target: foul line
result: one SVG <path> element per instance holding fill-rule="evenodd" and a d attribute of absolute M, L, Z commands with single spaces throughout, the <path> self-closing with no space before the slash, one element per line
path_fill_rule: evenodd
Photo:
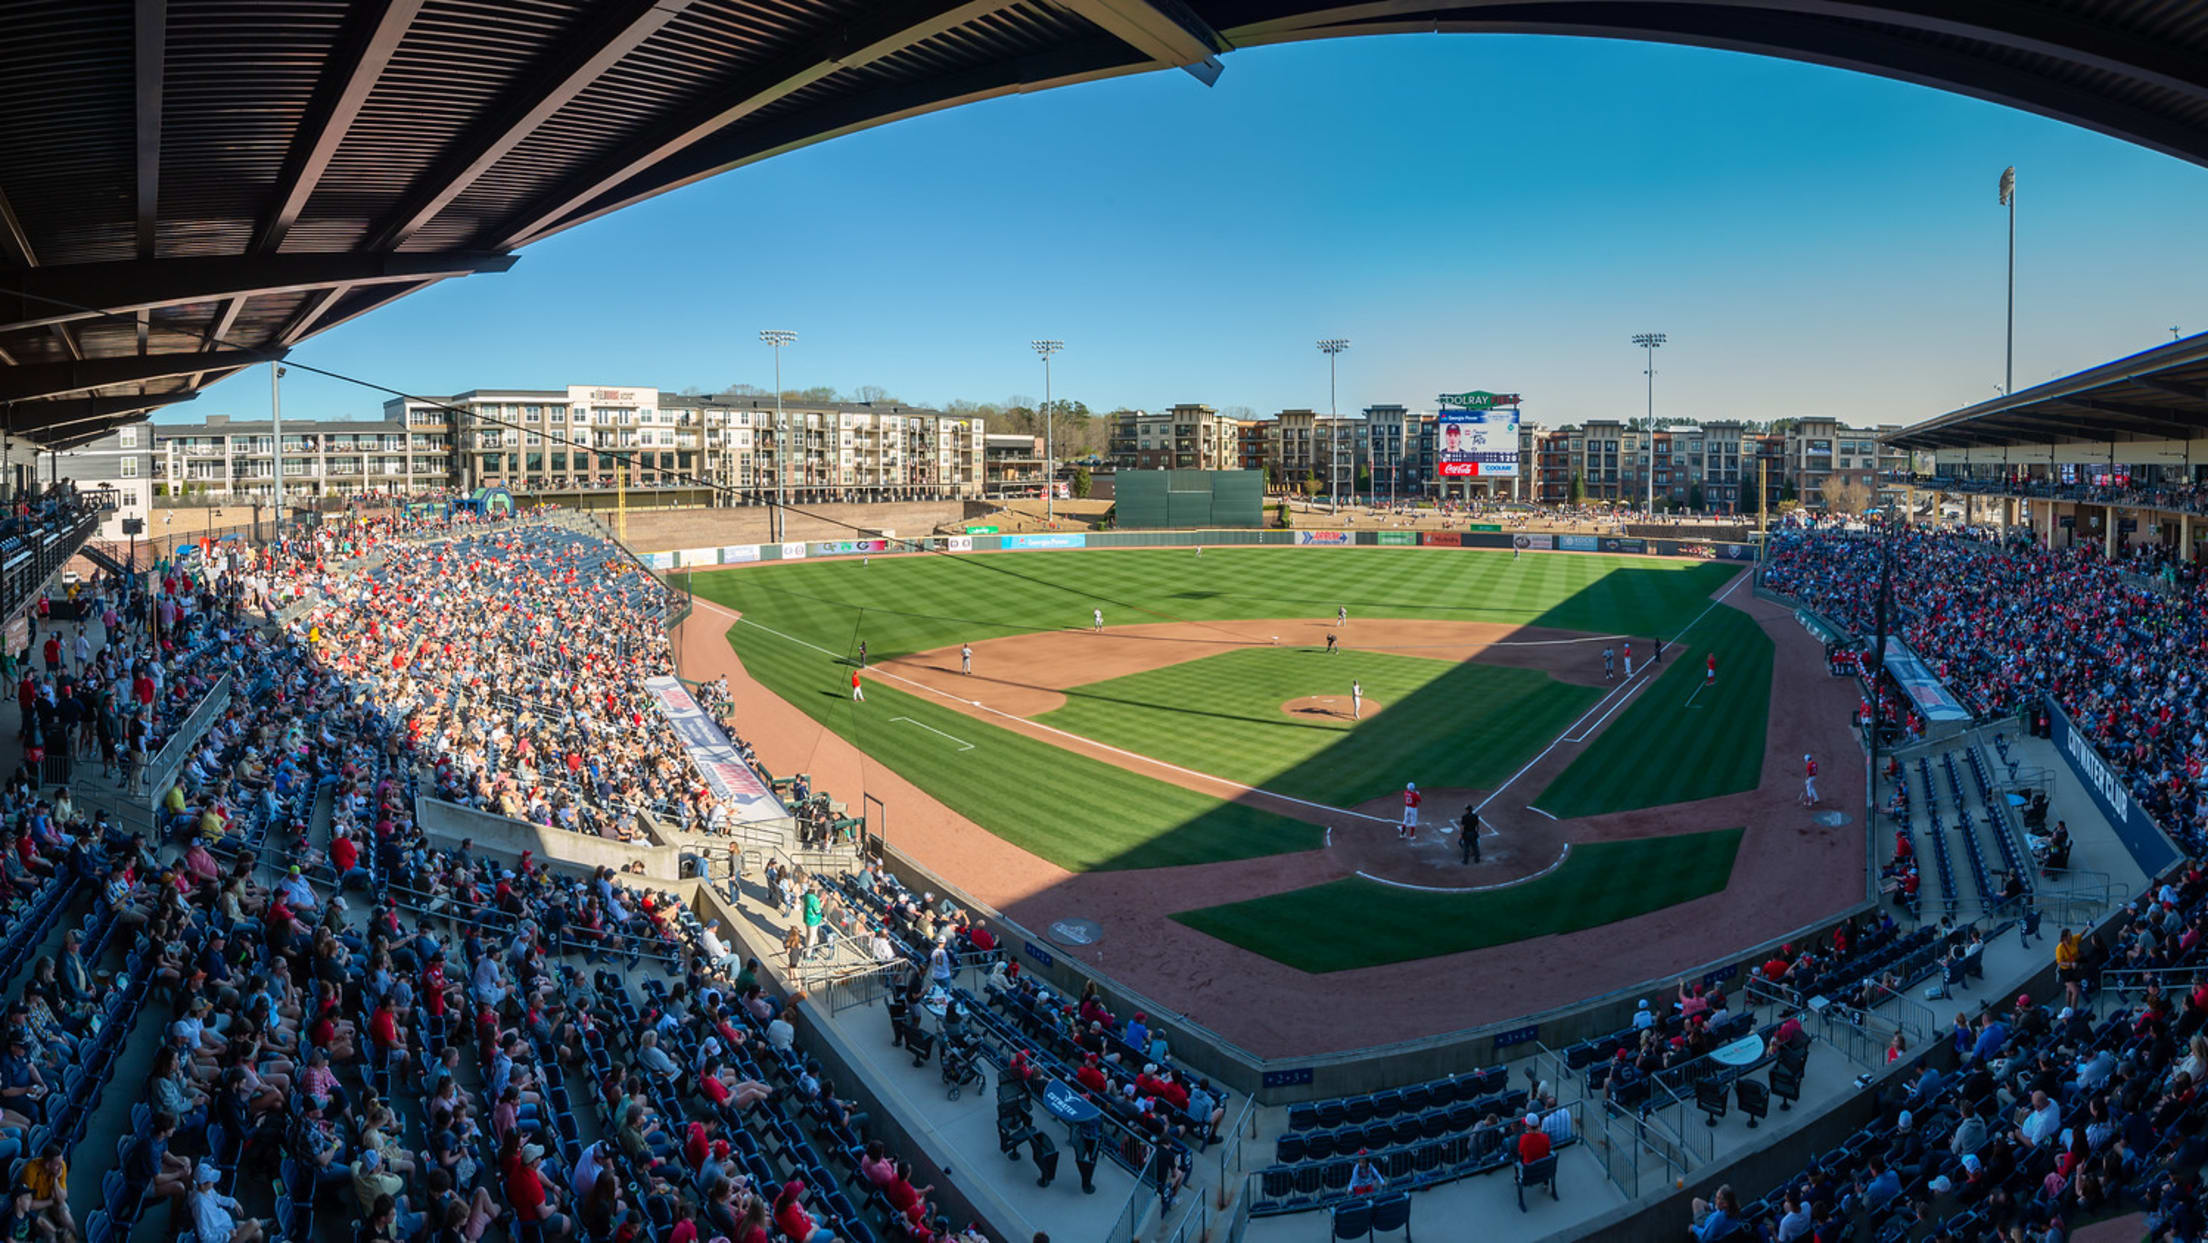
<path fill-rule="evenodd" d="M 1390 887 L 1421 892 L 1448 894 L 1462 894 L 1486 892 L 1521 885 L 1537 879 L 1557 869 L 1568 859 L 1572 844 L 1566 843 L 1558 858 L 1549 865 L 1533 874 L 1507 881 L 1472 887 L 1448 887 L 1426 886 L 1391 880 L 1362 871 L 1355 872 L 1358 877 Z"/>
<path fill-rule="evenodd" d="M 942 731 L 905 717 L 896 717 L 890 719 L 892 723 L 901 722 L 911 724 L 952 741 L 960 744 L 960 751 L 967 751 L 974 748 L 974 744 L 958 738 Z"/>
<path fill-rule="evenodd" d="M 1195 770 L 1122 749 L 967 699 L 878 667 L 869 671 L 875 676 L 902 682 L 919 690 L 1077 742 L 1174 772 L 1321 811 L 1379 823 L 1396 824 L 1397 820 L 1367 814 L 1278 793 Z M 746 618 L 738 617 L 739 622 L 837 660 L 844 659 L 836 653 L 812 643 L 783 633 Z"/>
<path fill-rule="evenodd" d="M 1628 683 L 1608 693 L 1592 707 L 1562 735 L 1555 739 L 1530 761 L 1489 794 L 1474 810 L 1483 810 L 1528 771 L 1543 760 L 1557 746 L 1567 741 L 1583 742 L 1591 735 L 1591 731 L 1616 711 L 1639 685 L 1629 676 Z M 1676 643 L 1692 630 L 1730 595 L 1742 581 L 1753 575 L 1737 575 L 1699 614 L 1677 633 L 1672 642 Z M 1628 695 L 1620 698 L 1588 730 L 1573 738 L 1570 731 L 1577 731 L 1606 702 L 1621 691 L 1627 691 Z M 1642 665 L 1640 683 L 1654 680 L 1647 672 L 1656 666 L 1652 663 Z"/>
<path fill-rule="evenodd" d="M 1555 822 L 1558 818 L 1552 814 L 1542 809 L 1528 804 L 1525 809 L 1541 815 Z"/>

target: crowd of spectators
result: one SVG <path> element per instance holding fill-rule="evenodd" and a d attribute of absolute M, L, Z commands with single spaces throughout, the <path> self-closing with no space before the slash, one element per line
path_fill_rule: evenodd
<path fill-rule="evenodd" d="M 2060 705 L 2120 772 L 2132 796 L 2166 828 L 2196 848 L 2208 842 L 2208 785 L 2202 783 L 2208 756 L 2208 701 L 2202 697 L 2208 675 L 2208 582 L 2190 578 L 2167 586 L 2143 582 L 2089 546 L 2051 549 L 2020 538 L 1993 542 L 1953 532 L 1909 528 L 1880 541 L 1827 530 L 1784 531 L 1774 539 L 1764 582 L 1863 634 L 1875 633 L 1877 592 L 1863 588 L 1880 580 L 1881 544 L 1891 544 L 1895 632 L 1976 712 L 1995 716 L 2023 711 L 2046 699 Z"/>

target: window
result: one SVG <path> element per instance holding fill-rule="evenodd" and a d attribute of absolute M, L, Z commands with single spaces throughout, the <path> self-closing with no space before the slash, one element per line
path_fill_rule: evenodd
<path fill-rule="evenodd" d="M 126 456 L 119 459 L 119 476 L 123 478 L 134 478 L 139 476 L 139 460 L 134 456 Z"/>
<path fill-rule="evenodd" d="M 118 446 L 127 449 L 134 449 L 138 446 L 139 427 L 131 426 L 118 429 Z"/>

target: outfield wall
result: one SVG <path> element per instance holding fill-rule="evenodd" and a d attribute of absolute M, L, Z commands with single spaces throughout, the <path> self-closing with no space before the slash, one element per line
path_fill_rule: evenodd
<path fill-rule="evenodd" d="M 1650 555 L 1748 563 L 1756 556 L 1753 544 L 1507 531 L 1491 524 L 1466 531 L 1205 529 L 1170 531 L 1049 532 L 1011 535 L 982 532 L 966 535 L 771 542 L 685 547 L 637 553 L 653 569 L 711 568 L 782 561 L 931 552 L 979 552 L 1248 545 L 1321 547 L 1386 546 Z"/>

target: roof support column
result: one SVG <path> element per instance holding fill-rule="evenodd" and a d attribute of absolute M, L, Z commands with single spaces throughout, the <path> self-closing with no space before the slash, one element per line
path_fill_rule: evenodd
<path fill-rule="evenodd" d="M 2182 563 L 2190 563 L 2193 559 L 2192 523 L 2189 511 L 2184 511 L 2180 513 L 2178 550 L 2177 548 L 2178 560 Z"/>
<path fill-rule="evenodd" d="M 2116 553 L 2117 535 L 2117 508 L 2113 503 L 2105 506 L 2106 514 L 2104 530 L 2104 556 L 2113 561 Z"/>

